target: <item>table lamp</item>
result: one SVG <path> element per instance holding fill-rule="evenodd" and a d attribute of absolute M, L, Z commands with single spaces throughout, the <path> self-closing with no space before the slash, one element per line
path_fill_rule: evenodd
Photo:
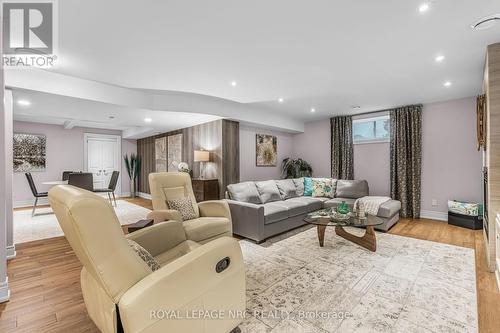
<path fill-rule="evenodd" d="M 201 150 L 195 150 L 194 153 L 194 162 L 200 162 L 200 179 L 203 179 L 204 177 L 204 162 L 209 162 L 210 160 L 210 153 L 209 151 Z"/>

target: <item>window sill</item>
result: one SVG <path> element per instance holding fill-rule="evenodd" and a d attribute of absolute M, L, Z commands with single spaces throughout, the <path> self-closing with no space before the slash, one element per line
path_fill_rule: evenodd
<path fill-rule="evenodd" d="M 389 139 L 385 139 L 383 140 L 377 140 L 361 141 L 353 142 L 353 145 L 359 145 L 372 144 L 389 143 L 390 143 L 390 141 Z"/>

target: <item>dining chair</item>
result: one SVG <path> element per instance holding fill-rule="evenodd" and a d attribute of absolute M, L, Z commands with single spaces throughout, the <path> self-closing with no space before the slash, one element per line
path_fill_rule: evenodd
<path fill-rule="evenodd" d="M 70 173 L 69 175 L 68 184 L 77 187 L 90 191 L 93 191 L 93 174 L 91 173 Z"/>
<path fill-rule="evenodd" d="M 74 171 L 63 171 L 62 176 L 62 181 L 68 181 L 69 179 L 69 174 L 74 173 Z"/>
<path fill-rule="evenodd" d="M 33 206 L 32 213 L 32 217 L 35 216 L 35 211 L 38 203 L 38 199 L 44 197 L 48 197 L 48 193 L 46 192 L 38 192 L 37 188 L 36 187 L 32 176 L 31 173 L 27 172 L 29 173 L 25 173 L 25 175 L 28 181 L 30 188 L 35 199 Z"/>
<path fill-rule="evenodd" d="M 117 206 L 116 201 L 115 192 L 119 176 L 120 171 L 113 171 L 108 188 L 102 189 L 94 189 L 94 192 L 99 193 L 107 193 L 109 201 L 112 205 L 112 201 L 111 196 L 112 195 L 115 207 Z"/>

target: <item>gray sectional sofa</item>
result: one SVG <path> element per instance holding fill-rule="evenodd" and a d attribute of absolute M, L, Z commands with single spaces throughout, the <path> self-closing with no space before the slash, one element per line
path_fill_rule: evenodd
<path fill-rule="evenodd" d="M 333 197 L 322 197 L 304 196 L 304 182 L 302 177 L 297 179 L 272 180 L 253 182 L 245 182 L 229 185 L 225 196 L 230 207 L 233 224 L 233 233 L 253 240 L 257 242 L 261 242 L 270 237 L 306 224 L 302 219 L 309 213 L 322 208 L 335 207 L 344 200 L 353 209 L 355 199 L 369 195 L 369 187 L 366 180 L 338 180 L 333 188 Z M 374 228 L 383 231 L 388 231 L 399 219 L 400 201 L 390 200 L 380 206 L 377 216 L 381 217 L 386 222 Z"/>

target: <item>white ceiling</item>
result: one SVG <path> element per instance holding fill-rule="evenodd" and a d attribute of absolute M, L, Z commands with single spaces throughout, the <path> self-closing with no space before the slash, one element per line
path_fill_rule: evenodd
<path fill-rule="evenodd" d="M 139 1 L 109 0 L 59 0 L 59 66 L 52 71 L 71 76 L 146 91 L 180 91 L 218 97 L 245 104 L 248 108 L 234 109 L 234 118 L 248 110 L 255 110 L 301 122 L 325 118 L 335 114 L 354 113 L 382 109 L 397 105 L 440 101 L 472 96 L 480 91 L 486 45 L 500 41 L 500 24 L 488 30 L 474 31 L 469 25 L 481 17 L 500 12 L 500 0 L 434 0 L 426 13 L 420 14 L 417 8 L 426 0 L 317 0 L 313 1 L 269 0 L 240 1 L 234 0 L 192 1 L 188 0 Z M 126 118 L 129 125 L 142 126 L 142 115 L 134 118 L 132 111 Z M 434 59 L 440 53 L 447 58 L 439 65 Z M 452 87 L 444 87 L 443 82 L 452 81 Z M 352 110 L 352 105 L 360 105 L 362 109 Z M 100 112 L 87 114 L 99 118 Z M 309 111 L 311 106 L 317 110 L 313 115 Z M 281 104 L 276 101 L 281 97 L 286 100 Z M 230 86 L 233 80 L 237 81 L 237 87 Z M 39 110 L 41 116 L 47 110 Z M 227 110 L 234 107 L 228 103 Z M 167 111 L 187 111 L 171 109 Z"/>

